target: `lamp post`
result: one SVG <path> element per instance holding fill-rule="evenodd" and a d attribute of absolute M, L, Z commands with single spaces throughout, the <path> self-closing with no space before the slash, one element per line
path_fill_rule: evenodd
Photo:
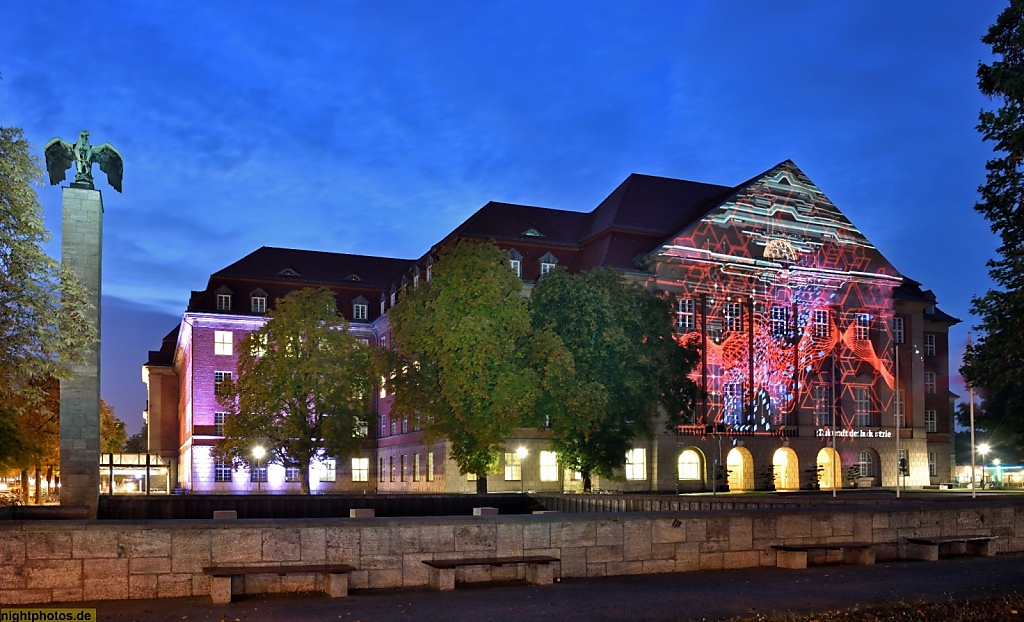
<path fill-rule="evenodd" d="M 261 446 L 257 446 L 253 449 L 252 454 L 256 461 L 256 479 L 258 488 L 258 492 L 261 492 L 261 485 L 262 477 L 259 468 L 260 461 L 264 458 L 266 454 L 265 449 Z"/>
<path fill-rule="evenodd" d="M 985 484 L 985 456 L 989 451 L 991 447 L 987 444 L 980 444 L 977 449 L 982 458 L 982 480 L 981 484 L 983 489 Z M 972 474 L 972 480 L 973 478 L 973 472 Z"/>
<path fill-rule="evenodd" d="M 519 460 L 520 472 L 521 490 L 521 494 L 525 494 L 525 485 L 524 483 L 525 475 L 523 467 L 524 458 L 528 455 L 528 451 L 525 446 L 521 446 L 516 449 L 516 454 Z"/>

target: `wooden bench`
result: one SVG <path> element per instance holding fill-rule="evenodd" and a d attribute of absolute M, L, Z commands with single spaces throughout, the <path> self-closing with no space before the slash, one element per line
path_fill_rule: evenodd
<path fill-rule="evenodd" d="M 232 577 L 259 574 L 276 574 L 281 576 L 291 574 L 323 574 L 327 576 L 326 593 L 332 597 L 346 597 L 348 593 L 348 573 L 357 570 L 352 566 L 340 564 L 311 564 L 307 565 L 262 566 L 223 566 L 207 567 L 203 569 L 204 573 L 211 576 L 211 596 L 214 603 L 223 604 L 231 602 L 231 585 Z"/>
<path fill-rule="evenodd" d="M 808 552 L 814 550 L 820 550 L 824 551 L 835 550 L 841 551 L 843 555 L 843 562 L 849 564 L 870 565 L 875 563 L 875 543 L 853 542 L 841 542 L 837 543 L 795 544 L 771 545 L 777 552 L 777 567 L 793 569 L 807 569 Z"/>
<path fill-rule="evenodd" d="M 994 548 L 992 543 L 996 536 L 950 536 L 946 537 L 925 537 L 905 538 L 908 545 L 907 558 L 928 561 L 937 561 L 940 555 L 940 551 L 946 554 L 953 554 L 983 556 L 994 556 Z"/>
<path fill-rule="evenodd" d="M 455 569 L 464 566 L 497 566 L 526 564 L 526 578 L 529 583 L 537 585 L 551 584 L 553 580 L 553 569 L 549 564 L 560 561 L 559 558 L 547 556 L 525 556 L 521 557 L 506 557 L 430 560 L 422 560 L 429 568 L 429 584 L 431 588 L 438 590 L 455 590 Z"/>

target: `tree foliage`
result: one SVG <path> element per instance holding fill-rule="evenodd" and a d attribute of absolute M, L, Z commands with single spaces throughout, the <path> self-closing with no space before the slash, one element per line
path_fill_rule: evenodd
<path fill-rule="evenodd" d="M 351 334 L 347 323 L 337 311 L 334 296 L 329 290 L 309 288 L 293 292 L 276 302 L 276 307 L 268 313 L 270 319 L 262 328 L 249 334 L 240 344 L 237 379 L 225 383 L 220 399 L 229 414 L 225 422 L 225 438 L 218 442 L 213 454 L 236 465 L 251 464 L 253 448 L 260 446 L 268 453 L 265 461 L 299 469 L 302 493 L 310 493 L 309 474 L 311 461 L 353 454 L 359 449 L 371 413 L 370 396 L 374 386 L 369 347 Z"/>
<path fill-rule="evenodd" d="M 391 411 L 418 416 L 427 421 L 426 429 L 430 438 L 446 437 L 451 444 L 451 455 L 463 473 L 478 476 L 478 491 L 486 491 L 486 475 L 494 465 L 507 437 L 533 414 L 538 393 L 537 373 L 533 367 L 530 343 L 531 329 L 526 300 L 521 297 L 521 283 L 509 267 L 506 253 L 493 244 L 463 241 L 441 250 L 430 280 L 404 293 L 389 315 L 397 352 L 384 354 L 391 357 L 388 363 L 395 376 L 391 383 L 396 396 Z"/>
<path fill-rule="evenodd" d="M 124 453 L 148 453 L 148 424 L 144 423 L 140 431 L 130 437 L 128 437 L 124 444 Z"/>
<path fill-rule="evenodd" d="M 549 366 L 539 411 L 549 417 L 554 446 L 563 464 L 581 472 L 587 489 L 591 473 L 614 478 L 635 438 L 648 433 L 659 412 L 667 413 L 670 428 L 689 419 L 697 393 L 697 387 L 687 376 L 699 362 L 698 352 L 680 346 L 673 336 L 672 315 L 669 301 L 625 280 L 622 274 L 609 267 L 576 274 L 557 269 L 542 277 L 534 289 L 530 305 L 533 327 L 537 334 L 550 333 L 558 342 L 543 349 L 557 363 Z"/>
<path fill-rule="evenodd" d="M 0 127 L 0 464 L 18 459 L 15 454 L 34 443 L 32 425 L 26 425 L 36 412 L 46 410 L 47 382 L 68 376 L 71 365 L 82 360 L 96 334 L 96 328 L 85 316 L 88 307 L 86 291 L 71 272 L 44 252 L 43 245 L 51 237 L 42 220 L 42 210 L 33 186 L 41 177 L 41 168 L 30 152 L 30 146 L 19 129 Z"/>
<path fill-rule="evenodd" d="M 1006 432 L 1019 449 L 1024 449 L 1024 378 L 1019 371 L 1024 368 L 1024 0 L 1011 0 L 1010 5 L 997 19 L 982 41 L 990 46 L 997 59 L 990 64 L 979 64 L 978 76 L 980 92 L 999 103 L 998 109 L 981 111 L 978 128 L 985 141 L 991 141 L 997 155 L 986 163 L 986 183 L 979 188 L 981 199 L 974 208 L 990 222 L 991 230 L 999 236 L 998 257 L 988 262 L 989 274 L 998 287 L 973 300 L 973 313 L 980 318 L 980 336 L 974 345 L 968 348 L 961 372 L 967 381 L 985 390 L 987 400 L 984 427 L 999 427 Z"/>
<path fill-rule="evenodd" d="M 101 399 L 100 410 L 100 451 L 103 453 L 122 453 L 127 439 L 125 423 L 116 417 L 113 409 L 105 400 Z"/>

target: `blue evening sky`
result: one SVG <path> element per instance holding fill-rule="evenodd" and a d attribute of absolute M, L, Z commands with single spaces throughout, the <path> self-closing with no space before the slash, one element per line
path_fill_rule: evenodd
<path fill-rule="evenodd" d="M 489 200 L 589 212 L 631 172 L 733 185 L 792 158 L 903 274 L 934 290 L 944 311 L 965 320 L 950 333 L 954 374 L 970 327 L 969 299 L 990 287 L 984 264 L 997 245 L 984 220 L 972 210 L 991 150 L 974 129 L 980 109 L 992 105 L 976 90 L 976 64 L 991 57 L 981 38 L 1006 3 L 989 0 L 915 2 L 595 1 L 591 0 L 248 2 L 115 1 L 79 2 L 0 2 L 0 125 L 21 127 L 38 151 L 54 135 L 73 142 L 81 129 L 91 130 L 94 144 L 111 142 L 125 158 L 124 195 L 113 191 L 95 167 L 105 204 L 102 391 L 117 413 L 136 432 L 146 400 L 139 367 L 181 316 L 191 291 L 204 288 L 209 275 L 263 245 L 400 257 L 417 257 Z M 49 251 L 59 257 L 61 190 L 46 185 L 38 190 L 54 237 Z"/>

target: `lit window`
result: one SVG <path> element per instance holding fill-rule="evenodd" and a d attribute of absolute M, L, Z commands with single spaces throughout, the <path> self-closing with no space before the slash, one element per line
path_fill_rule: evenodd
<path fill-rule="evenodd" d="M 789 326 L 789 308 L 784 306 L 773 306 L 771 309 L 771 332 L 773 337 L 780 338 L 788 336 Z"/>
<path fill-rule="evenodd" d="M 214 459 L 214 482 L 230 482 L 232 479 L 232 469 L 230 464 L 224 460 Z"/>
<path fill-rule="evenodd" d="M 427 454 L 427 467 L 426 478 L 428 482 L 434 481 L 434 455 L 432 451 Z"/>
<path fill-rule="evenodd" d="M 256 333 L 252 333 L 250 340 L 250 351 L 253 357 L 261 357 L 265 355 L 267 351 L 268 341 L 268 337 L 266 334 Z"/>
<path fill-rule="evenodd" d="M 863 451 L 859 453 L 859 460 L 858 464 L 859 470 L 859 475 L 862 477 L 874 477 L 874 462 L 871 453 L 867 451 Z"/>
<path fill-rule="evenodd" d="M 300 482 L 300 473 L 298 467 L 285 467 L 285 478 L 286 482 Z"/>
<path fill-rule="evenodd" d="M 413 454 L 413 466 L 412 481 L 416 482 L 420 481 L 420 468 L 421 464 L 420 459 L 420 453 Z"/>
<path fill-rule="evenodd" d="M 379 397 L 382 399 L 387 397 L 386 378 L 382 375 L 380 381 Z M 383 436 L 383 430 L 382 433 Z"/>
<path fill-rule="evenodd" d="M 896 344 L 901 344 L 905 343 L 904 320 L 902 317 L 893 317 L 893 339 Z"/>
<path fill-rule="evenodd" d="M 504 477 L 505 481 L 520 481 L 522 478 L 522 460 L 516 452 L 506 452 L 504 455 L 505 468 L 504 469 Z"/>
<path fill-rule="evenodd" d="M 933 433 L 937 431 L 937 410 L 925 410 L 925 422 L 926 432 L 931 432 Z"/>
<path fill-rule="evenodd" d="M 510 259 L 510 266 L 512 270 L 517 277 L 521 277 L 521 260 L 515 259 Z"/>
<path fill-rule="evenodd" d="M 478 477 L 476 473 L 467 473 L 466 476 L 467 481 L 474 482 L 478 480 Z"/>
<path fill-rule="evenodd" d="M 858 313 L 856 316 L 856 323 L 855 338 L 858 340 L 868 340 L 870 337 L 871 315 L 864 313 Z"/>
<path fill-rule="evenodd" d="M 357 438 L 367 438 L 369 433 L 368 428 L 368 421 L 361 419 L 357 422 L 357 426 L 355 436 Z"/>
<path fill-rule="evenodd" d="M 389 469 L 389 482 L 395 482 L 395 465 L 394 456 L 388 457 Z"/>
<path fill-rule="evenodd" d="M 267 300 L 266 296 L 251 296 L 251 312 L 260 314 L 264 314 L 266 312 Z"/>
<path fill-rule="evenodd" d="M 905 397 L 903 389 L 899 389 L 896 394 L 895 407 L 895 426 L 899 428 L 906 427 L 905 422 Z"/>
<path fill-rule="evenodd" d="M 384 483 L 385 479 L 385 465 L 384 458 L 380 456 L 379 461 L 379 470 L 378 468 L 379 476 L 379 481 Z"/>
<path fill-rule="evenodd" d="M 934 334 L 924 334 L 924 354 L 927 356 L 936 356 L 936 342 Z"/>
<path fill-rule="evenodd" d="M 743 391 L 740 383 L 730 382 L 723 385 L 723 412 L 722 419 L 724 423 L 736 425 L 741 422 L 743 403 Z"/>
<path fill-rule="evenodd" d="M 406 471 L 407 455 L 403 453 L 400 457 L 400 463 L 399 478 L 402 482 L 406 481 Z"/>
<path fill-rule="evenodd" d="M 925 393 L 930 394 L 936 394 L 936 372 L 924 372 L 924 381 Z"/>
<path fill-rule="evenodd" d="M 813 330 L 813 336 L 816 338 L 826 338 L 830 336 L 830 317 L 828 309 L 815 309 L 812 314 Z"/>
<path fill-rule="evenodd" d="M 626 462 L 625 467 L 627 480 L 646 480 L 646 450 L 643 448 L 630 449 L 626 454 Z"/>
<path fill-rule="evenodd" d="M 368 316 L 368 304 L 353 304 L 353 320 L 366 320 Z"/>
<path fill-rule="evenodd" d="M 214 355 L 232 355 L 232 349 L 233 334 L 229 331 L 215 331 Z"/>
<path fill-rule="evenodd" d="M 742 319 L 741 304 L 738 302 L 726 302 L 724 308 L 724 328 L 728 331 L 742 331 Z"/>
<path fill-rule="evenodd" d="M 853 387 L 855 417 L 854 422 L 855 427 L 869 427 L 872 423 L 872 416 L 870 406 L 870 393 L 868 388 L 864 387 Z"/>
<path fill-rule="evenodd" d="M 216 301 L 216 310 L 221 311 L 227 311 L 231 310 L 231 294 L 217 294 Z"/>
<path fill-rule="evenodd" d="M 815 420 L 817 425 L 831 425 L 832 419 L 832 408 L 830 387 L 822 384 L 812 386 L 812 395 Z"/>
<path fill-rule="evenodd" d="M 320 481 L 325 482 L 332 482 L 336 481 L 337 464 L 335 459 L 324 459 L 321 463 L 322 467 L 320 477 Z"/>
<path fill-rule="evenodd" d="M 557 453 L 550 451 L 540 451 L 540 480 L 543 482 L 553 482 L 558 480 L 558 476 Z"/>
<path fill-rule="evenodd" d="M 368 482 L 369 476 L 369 458 L 362 457 L 362 458 L 351 458 L 352 478 L 352 482 Z"/>
<path fill-rule="evenodd" d="M 694 302 L 692 298 L 680 298 L 678 301 L 678 308 L 676 322 L 676 327 L 685 330 L 691 330 L 695 329 L 695 323 Z"/>
<path fill-rule="evenodd" d="M 680 454 L 677 465 L 678 469 L 678 480 L 701 480 L 700 456 L 697 451 L 690 449 L 686 449 Z"/>
<path fill-rule="evenodd" d="M 225 391 L 224 383 L 232 381 L 232 373 L 224 371 L 215 371 L 214 394 L 217 395 L 223 395 Z"/>
<path fill-rule="evenodd" d="M 929 476 L 934 477 L 938 476 L 937 468 L 936 453 L 929 450 L 928 455 L 928 462 Z"/>
<path fill-rule="evenodd" d="M 214 431 L 215 435 L 224 436 L 224 426 L 227 414 L 228 413 L 222 412 L 215 412 L 214 415 Z"/>

